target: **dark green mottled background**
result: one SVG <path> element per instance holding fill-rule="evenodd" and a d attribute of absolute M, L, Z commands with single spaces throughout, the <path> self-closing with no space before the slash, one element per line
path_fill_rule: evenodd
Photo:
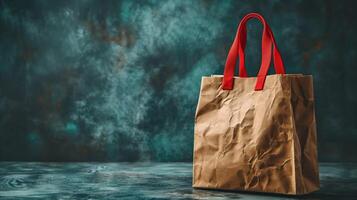
<path fill-rule="evenodd" d="M 65 1 L 0 1 L 0 160 L 75 161 L 192 161 L 193 123 L 201 75 L 222 74 L 226 55 L 234 36 L 237 25 L 244 14 L 254 11 L 263 13 L 272 28 L 283 56 L 288 73 L 300 73 L 313 74 L 314 79 L 319 145 L 319 160 L 324 161 L 357 161 L 357 88 L 356 79 L 357 13 L 353 1 L 311 1 L 307 0 L 293 1 L 222 1 L 218 0 L 166 1 L 93 1 L 87 0 Z M 249 33 L 247 64 L 249 75 L 255 74 L 260 64 L 260 51 L 261 25 L 255 21 L 249 24 Z"/>

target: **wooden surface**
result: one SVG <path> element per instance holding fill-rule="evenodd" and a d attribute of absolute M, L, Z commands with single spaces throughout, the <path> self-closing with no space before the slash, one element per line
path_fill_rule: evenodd
<path fill-rule="evenodd" d="M 260 195 L 249 193 L 228 192 L 191 189 L 192 169 L 192 163 L 43 163 L 21 162 L 0 162 L 0 199 L 49 199 L 207 199 L 211 200 L 238 199 L 357 199 L 357 164 L 347 163 L 324 163 L 320 164 L 321 191 L 305 196 L 295 197 L 280 196 L 265 194 Z"/>

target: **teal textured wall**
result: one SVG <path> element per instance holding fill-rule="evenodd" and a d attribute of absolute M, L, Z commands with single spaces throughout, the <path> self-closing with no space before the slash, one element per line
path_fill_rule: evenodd
<path fill-rule="evenodd" d="M 0 160 L 83 161 L 192 161 L 193 123 L 201 75 L 222 74 L 226 55 L 240 20 L 247 12 L 259 12 L 263 14 L 272 28 L 285 62 L 287 72 L 312 74 L 314 79 L 319 145 L 319 159 L 323 161 L 357 161 L 353 152 L 357 152 L 357 119 L 356 64 L 357 28 L 354 1 L 276 1 L 221 1 L 217 0 L 177 1 L 173 0 L 163 1 L 93 1 L 89 0 L 67 1 L 0 1 Z M 253 75 L 257 73 L 260 62 L 260 51 L 261 25 L 255 21 L 249 23 L 247 58 L 248 74 Z"/>

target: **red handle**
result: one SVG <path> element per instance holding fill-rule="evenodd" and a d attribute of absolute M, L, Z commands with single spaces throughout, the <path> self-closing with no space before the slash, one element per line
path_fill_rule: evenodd
<path fill-rule="evenodd" d="M 281 56 L 276 44 L 275 39 L 272 32 L 270 28 L 263 17 L 259 14 L 255 13 L 250 13 L 245 16 L 239 24 L 236 36 L 227 57 L 226 64 L 224 72 L 224 76 L 222 84 L 222 88 L 225 90 L 230 90 L 233 88 L 234 72 L 235 64 L 239 55 L 239 77 L 247 77 L 247 71 L 246 73 L 245 63 L 244 52 L 246 44 L 247 33 L 246 28 L 246 24 L 249 19 L 256 18 L 261 21 L 263 25 L 262 48 L 262 59 L 261 66 L 259 71 L 256 85 L 255 90 L 262 90 L 264 86 L 265 79 L 270 65 L 271 57 L 271 48 L 273 44 L 274 54 L 273 52 L 275 70 L 277 74 L 285 74 L 285 70 Z"/>
<path fill-rule="evenodd" d="M 242 77 L 247 77 L 247 74 L 245 66 L 245 58 L 244 53 L 246 45 L 247 35 L 246 23 L 239 25 L 240 30 L 238 30 L 239 34 L 239 39 L 238 41 L 240 42 L 239 49 L 239 76 Z M 266 24 L 267 26 L 267 30 L 269 31 L 269 35 L 273 42 L 273 55 L 275 72 L 278 74 L 285 74 L 285 71 L 282 59 L 279 51 L 276 44 L 274 36 L 268 24 Z"/>

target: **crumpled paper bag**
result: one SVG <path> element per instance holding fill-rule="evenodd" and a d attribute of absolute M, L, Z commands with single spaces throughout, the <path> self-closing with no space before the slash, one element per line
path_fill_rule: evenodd
<path fill-rule="evenodd" d="M 241 78 L 235 77 L 233 90 L 221 90 L 222 76 L 202 77 L 200 94 L 195 117 L 193 175 L 193 187 L 198 188 L 262 192 L 288 194 L 292 195 L 309 193 L 319 189 L 319 175 L 317 155 L 317 145 L 312 77 L 300 74 L 288 75 L 267 75 L 263 91 L 254 91 L 256 77 L 248 78 Z"/>

